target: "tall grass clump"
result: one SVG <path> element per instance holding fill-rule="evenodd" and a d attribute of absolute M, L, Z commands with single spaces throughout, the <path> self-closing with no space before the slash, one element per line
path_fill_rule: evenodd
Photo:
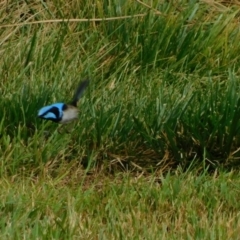
<path fill-rule="evenodd" d="M 0 126 L 1 137 L 0 142 L 1 174 L 36 173 L 52 162 L 56 164 L 67 161 L 76 161 L 90 168 L 103 163 L 110 167 L 115 163 L 122 168 L 145 169 L 173 167 L 179 164 L 187 166 L 193 162 L 207 163 L 214 167 L 221 165 L 232 166 L 238 163 L 239 127 L 239 78 L 239 36 L 238 19 L 239 11 L 235 6 L 193 1 L 181 1 L 177 3 L 164 3 L 154 0 L 150 5 L 141 1 L 110 1 L 96 2 L 72 0 L 67 2 L 61 1 L 9 1 L 0 11 L 0 41 L 2 60 L 0 64 L 1 79 Z M 36 119 L 37 110 L 46 104 L 56 101 L 70 101 L 74 90 L 80 79 L 89 76 L 91 83 L 80 104 L 80 119 L 73 127 L 70 134 L 58 129 L 57 125 Z"/>

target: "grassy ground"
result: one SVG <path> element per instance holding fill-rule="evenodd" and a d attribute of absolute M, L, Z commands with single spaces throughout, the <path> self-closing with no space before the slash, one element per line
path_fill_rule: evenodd
<path fill-rule="evenodd" d="M 240 188 L 237 169 L 239 165 L 240 104 L 239 89 L 240 50 L 239 39 L 239 6 L 227 1 L 223 3 L 211 1 L 180 1 L 174 4 L 163 1 L 95 1 L 2 1 L 0 11 L 0 51 L 2 58 L 0 62 L 1 81 L 0 122 L 0 156 L 1 196 L 0 213 L 1 239 L 115 239 L 225 239 L 237 239 L 239 230 L 239 214 L 238 193 Z M 51 122 L 46 122 L 36 118 L 38 108 L 56 101 L 70 101 L 78 82 L 87 76 L 92 80 L 79 105 L 81 113 L 79 120 L 70 126 L 71 133 Z"/>
<path fill-rule="evenodd" d="M 216 173 L 212 177 L 204 173 L 200 175 L 195 172 L 187 172 L 178 171 L 173 175 L 154 174 L 148 177 L 144 176 L 135 176 L 128 174 L 118 174 L 113 177 L 95 173 L 87 176 L 80 170 L 70 170 L 69 166 L 65 166 L 65 174 L 58 174 L 52 179 L 47 174 L 36 177 L 30 177 L 22 178 L 18 176 L 10 179 L 1 178 L 1 218 L 0 222 L 1 232 L 1 239 L 128 239 L 238 239 L 240 228 L 239 205 L 239 175 L 234 173 Z"/>

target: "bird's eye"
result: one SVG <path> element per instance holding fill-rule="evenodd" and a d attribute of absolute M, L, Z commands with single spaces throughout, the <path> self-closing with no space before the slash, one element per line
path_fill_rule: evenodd
<path fill-rule="evenodd" d="M 62 112 L 58 107 L 54 106 L 46 106 L 39 110 L 38 117 L 51 120 L 56 120 L 61 119 L 62 115 Z"/>
<path fill-rule="evenodd" d="M 53 106 L 46 106 L 42 108 L 38 111 L 38 117 L 44 116 L 47 112 L 51 111 L 52 107 Z"/>

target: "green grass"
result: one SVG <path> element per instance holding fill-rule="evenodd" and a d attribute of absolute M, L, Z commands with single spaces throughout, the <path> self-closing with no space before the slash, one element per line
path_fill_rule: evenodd
<path fill-rule="evenodd" d="M 1 209 L 1 239 L 80 239 L 97 239 L 159 239 L 236 239 L 238 231 L 238 186 L 240 115 L 239 79 L 240 53 L 239 8 L 225 0 L 225 5 L 211 1 L 180 1 L 176 3 L 131 1 L 73 1 L 8 1 L 0 11 L 0 51 L 2 58 L 0 62 L 1 83 L 0 120 L 0 167 L 2 204 Z M 71 101 L 74 91 L 80 80 L 87 77 L 91 79 L 90 85 L 79 103 L 80 115 L 79 120 L 70 126 L 71 133 L 53 123 L 37 119 L 37 112 L 42 106 L 58 101 Z"/>
<path fill-rule="evenodd" d="M 70 171 L 69 166 L 65 166 L 66 172 L 64 178 L 60 177 L 50 178 L 43 174 L 39 177 L 23 178 L 1 179 L 1 218 L 0 222 L 1 232 L 1 239 L 87 239 L 184 239 L 237 239 L 239 232 L 239 185 L 240 187 L 239 176 L 234 173 L 216 173 L 211 177 L 205 174 L 199 175 L 195 172 L 191 173 L 178 172 L 173 176 L 168 173 L 165 177 L 160 174 L 149 177 L 134 177 L 128 174 L 119 174 L 112 177 L 108 177 L 97 174 L 87 176 L 80 170 Z"/>

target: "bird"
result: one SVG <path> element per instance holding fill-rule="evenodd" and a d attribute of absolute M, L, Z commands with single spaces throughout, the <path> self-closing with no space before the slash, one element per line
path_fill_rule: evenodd
<path fill-rule="evenodd" d="M 65 124 L 77 119 L 78 117 L 79 112 L 77 107 L 77 103 L 78 101 L 82 96 L 84 91 L 89 84 L 89 80 L 88 79 L 81 82 L 80 83 L 77 88 L 73 98 L 71 102 L 68 104 L 62 102 L 58 102 L 53 104 L 42 107 L 38 112 L 38 117 L 42 119 L 49 120 L 56 123 Z"/>

